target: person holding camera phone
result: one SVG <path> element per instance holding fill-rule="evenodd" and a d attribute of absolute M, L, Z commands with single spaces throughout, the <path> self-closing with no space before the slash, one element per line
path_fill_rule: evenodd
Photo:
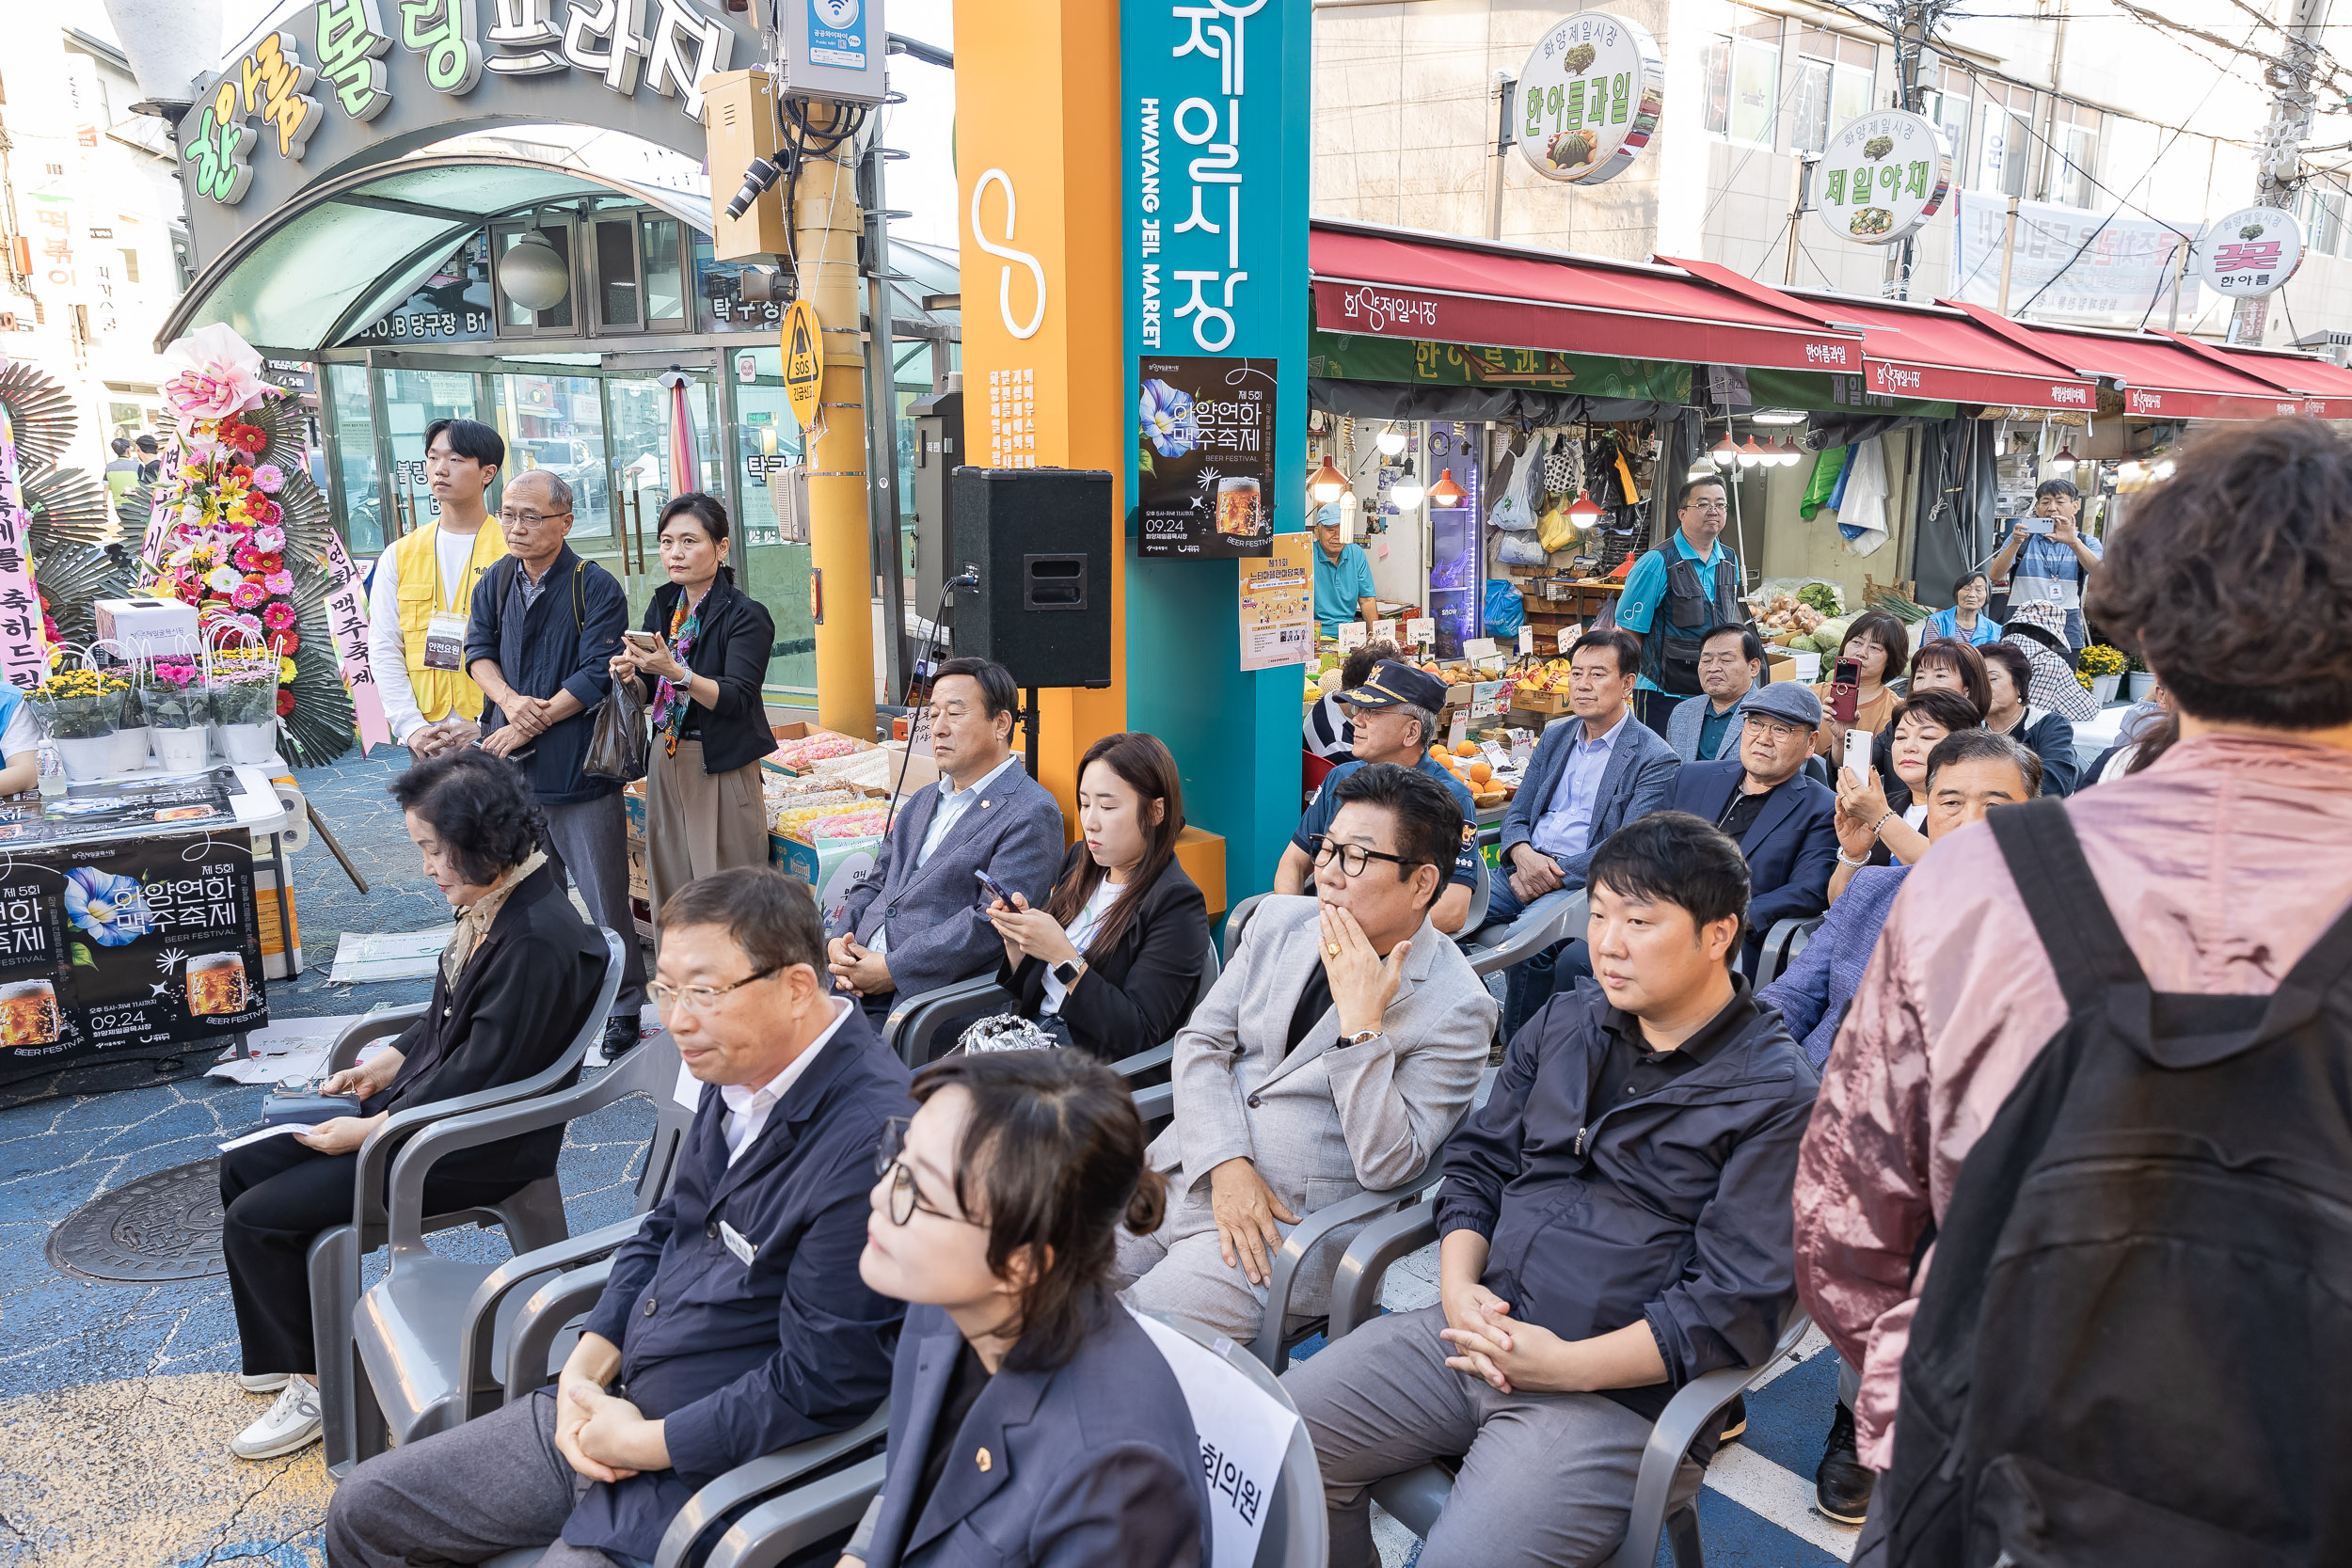
<path fill-rule="evenodd" d="M 612 679 L 642 694 L 650 685 L 652 736 L 646 783 L 646 870 L 658 947 L 660 912 L 673 894 L 692 880 L 733 867 L 768 864 L 768 821 L 758 762 L 776 747 L 760 691 L 774 641 L 774 621 L 766 607 L 738 588 L 724 561 L 730 526 L 723 503 L 707 494 L 689 491 L 664 505 L 658 525 L 661 563 L 670 580 L 653 594 L 642 630 L 626 634 L 609 667 Z"/>
<path fill-rule="evenodd" d="M 2076 521 L 2081 508 L 2080 493 L 2071 481 L 2051 478 L 2037 487 L 2032 517 L 2016 520 L 1992 559 L 1991 570 L 1995 579 L 2007 578 L 2010 615 L 2028 603 L 2045 602 L 2057 605 L 2065 614 L 2065 638 L 2072 651 L 2078 654 L 2089 639 L 2081 609 L 2083 586 L 2103 559 L 2104 545 L 2081 532 Z"/>
<path fill-rule="evenodd" d="M 1900 621 L 1885 611 L 1870 610 L 1851 620 L 1832 672 L 1833 678 L 1813 688 L 1822 704 L 1823 717 L 1814 738 L 1814 753 L 1827 757 L 1834 771 L 1848 762 L 1848 736 L 1851 732 L 1874 736 L 1888 723 L 1900 698 L 1888 683 L 1901 674 L 1911 655 L 1908 633 Z"/>

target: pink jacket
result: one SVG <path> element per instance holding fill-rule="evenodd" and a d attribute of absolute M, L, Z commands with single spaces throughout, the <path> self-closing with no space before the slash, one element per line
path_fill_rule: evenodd
<path fill-rule="evenodd" d="M 1917 1297 L 1912 1259 L 1931 1216 L 1940 1223 L 1963 1161 L 2030 1062 L 2066 1020 L 2059 986 L 1990 830 L 1979 823 L 1944 840 L 1909 874 L 1823 1072 L 1820 1097 L 1803 1144 L 1795 1192 L 1796 1280 L 1805 1306 L 1842 1354 L 1863 1370 L 1856 1412 L 1859 1458 L 1879 1470 L 1890 1465 L 1899 1369 Z M 2288 740 L 2234 735 L 2183 741 L 2144 773 L 2075 795 L 2066 806 L 2103 894 L 2156 991 L 2266 994 L 2352 899 L 2352 753 Z"/>

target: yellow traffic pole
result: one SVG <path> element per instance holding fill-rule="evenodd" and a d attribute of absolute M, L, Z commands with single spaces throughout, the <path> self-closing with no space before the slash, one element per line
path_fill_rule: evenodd
<path fill-rule="evenodd" d="M 801 160 L 791 199 L 797 297 L 811 302 L 821 325 L 823 370 L 817 423 L 806 452 L 816 651 L 818 722 L 826 728 L 865 739 L 875 733 L 873 573 L 867 512 L 864 388 L 857 247 L 861 228 L 853 137 L 826 151 L 808 150 Z M 811 131 L 829 135 L 850 111 L 839 104 L 810 100 L 805 112 Z"/>

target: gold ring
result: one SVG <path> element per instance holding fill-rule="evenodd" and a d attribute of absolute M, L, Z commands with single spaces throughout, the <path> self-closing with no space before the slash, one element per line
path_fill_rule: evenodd
<path fill-rule="evenodd" d="M 1331 957 L 1340 956 L 1341 950 L 1340 944 L 1332 943 L 1327 946 L 1327 954 Z"/>

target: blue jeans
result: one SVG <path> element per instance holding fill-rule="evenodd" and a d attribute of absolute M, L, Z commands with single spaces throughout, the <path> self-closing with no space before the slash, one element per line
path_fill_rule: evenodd
<path fill-rule="evenodd" d="M 1502 1037 L 1507 1045 L 1526 1021 L 1542 1008 L 1558 988 L 1554 969 L 1563 950 L 1572 946 L 1581 949 L 1582 943 L 1572 939 L 1538 952 L 1505 971 L 1505 991 L 1502 1018 Z M 1491 877 L 1486 926 L 1506 926 L 1518 919 L 1527 908 L 1511 887 L 1507 874 L 1499 873 Z M 1591 973 L 1587 964 L 1581 973 Z"/>

